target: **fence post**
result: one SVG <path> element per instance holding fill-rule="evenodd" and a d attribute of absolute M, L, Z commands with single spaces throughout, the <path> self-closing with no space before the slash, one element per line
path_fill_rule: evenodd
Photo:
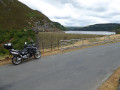
<path fill-rule="evenodd" d="M 59 47 L 61 51 L 62 49 L 62 43 L 60 39 L 59 43 Z"/>
<path fill-rule="evenodd" d="M 78 43 L 79 47 L 81 45 L 80 40 L 79 38 L 79 45 Z"/>
<path fill-rule="evenodd" d="M 116 41 L 114 36 L 114 38 L 115 43 Z"/>
<path fill-rule="evenodd" d="M 104 42 L 102 43 L 106 43 L 106 37 L 104 37 Z"/>
<path fill-rule="evenodd" d="M 39 34 L 38 36 L 39 32 L 37 30 L 36 33 L 36 45 L 39 50 L 40 46 L 39 43 L 40 45 L 39 38 Z"/>
<path fill-rule="evenodd" d="M 59 42 L 59 48 L 61 51 L 61 39 Z"/>
<path fill-rule="evenodd" d="M 72 40 L 73 42 L 73 48 L 74 46 L 74 40 Z"/>
<path fill-rule="evenodd" d="M 82 39 L 82 47 L 84 43 L 84 39 Z"/>
<path fill-rule="evenodd" d="M 58 41 L 58 51 L 59 49 L 59 39 Z"/>
<path fill-rule="evenodd" d="M 96 37 L 95 38 L 96 44 L 98 44 L 98 41 Z"/>
<path fill-rule="evenodd" d="M 44 43 L 42 41 L 42 45 L 43 51 L 44 53 Z"/>
<path fill-rule="evenodd" d="M 117 37 L 115 37 L 115 41 L 117 44 Z"/>
<path fill-rule="evenodd" d="M 109 35 L 109 42 L 111 42 L 110 37 Z"/>
<path fill-rule="evenodd" d="M 51 42 L 51 52 L 52 50 L 52 40 Z"/>
<path fill-rule="evenodd" d="M 96 38 L 94 36 L 94 43 L 96 46 Z"/>
<path fill-rule="evenodd" d="M 92 39 L 94 38 L 89 38 L 90 44 L 91 45 L 93 45 L 93 40 Z"/>

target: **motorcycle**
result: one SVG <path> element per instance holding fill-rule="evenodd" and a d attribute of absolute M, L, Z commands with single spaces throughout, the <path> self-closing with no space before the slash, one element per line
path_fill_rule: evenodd
<path fill-rule="evenodd" d="M 9 54 L 12 55 L 12 62 L 14 65 L 18 65 L 23 62 L 21 61 L 25 61 L 24 60 L 32 57 L 33 55 L 34 57 L 34 58 L 38 59 L 42 56 L 41 55 L 40 49 L 39 51 L 35 44 L 31 43 L 32 44 L 27 44 L 25 41 L 24 49 L 22 50 L 17 50 L 13 49 L 13 45 L 10 43 L 4 45 L 4 49 L 5 47 L 8 51 L 9 49 Z"/>

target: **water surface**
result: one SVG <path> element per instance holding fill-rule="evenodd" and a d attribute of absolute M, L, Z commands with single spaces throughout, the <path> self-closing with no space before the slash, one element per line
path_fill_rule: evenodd
<path fill-rule="evenodd" d="M 115 32 L 103 31 L 65 31 L 65 33 L 78 34 L 89 34 L 102 35 L 113 35 L 117 33 Z"/>

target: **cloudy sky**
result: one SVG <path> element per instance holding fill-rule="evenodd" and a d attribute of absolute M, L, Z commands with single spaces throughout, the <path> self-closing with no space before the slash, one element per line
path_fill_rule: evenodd
<path fill-rule="evenodd" d="M 62 24 L 62 25 L 69 26 L 85 26 L 98 23 L 120 23 L 120 0 L 18 0 L 29 6 L 30 8 L 41 11 L 44 14 L 48 17 L 53 21 L 56 21 Z"/>

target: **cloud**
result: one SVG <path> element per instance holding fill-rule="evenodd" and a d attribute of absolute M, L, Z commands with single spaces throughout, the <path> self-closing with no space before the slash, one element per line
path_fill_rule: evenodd
<path fill-rule="evenodd" d="M 119 20 L 120 14 L 120 4 L 119 6 L 120 0 L 18 0 L 24 3 L 33 9 L 39 10 L 40 11 L 50 18 L 51 20 L 59 22 L 64 25 L 67 26 L 84 26 L 99 23 L 120 23 L 120 18 Z"/>

